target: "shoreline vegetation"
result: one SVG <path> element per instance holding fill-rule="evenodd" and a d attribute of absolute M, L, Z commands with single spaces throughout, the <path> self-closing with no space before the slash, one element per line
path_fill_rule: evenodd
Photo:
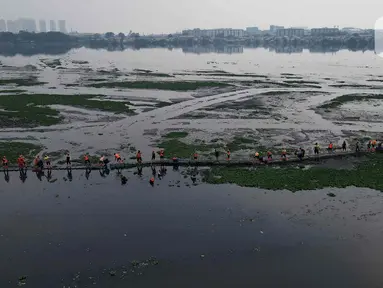
<path fill-rule="evenodd" d="M 367 33 L 356 33 L 350 34 L 344 33 L 339 35 L 325 36 L 278 37 L 272 34 L 268 33 L 240 38 L 224 38 L 195 37 L 184 35 L 174 35 L 170 34 L 165 37 L 144 36 L 137 33 L 133 33 L 126 35 L 122 33 L 116 34 L 108 32 L 103 35 L 99 34 L 86 35 L 76 34 L 69 35 L 58 32 L 33 33 L 22 31 L 16 34 L 9 32 L 0 32 L 0 54 L 5 55 L 13 55 L 20 54 L 24 55 L 47 54 L 57 55 L 66 53 L 71 49 L 85 47 L 93 49 L 105 48 L 111 51 L 125 49 L 125 47 L 141 48 L 152 47 L 162 47 L 166 48 L 170 47 L 179 48 L 189 48 L 198 46 L 203 47 L 241 46 L 248 47 L 262 47 L 282 52 L 288 47 L 292 50 L 303 49 L 309 49 L 315 52 L 333 52 L 345 49 L 356 51 L 374 50 L 374 31 L 372 30 Z"/>

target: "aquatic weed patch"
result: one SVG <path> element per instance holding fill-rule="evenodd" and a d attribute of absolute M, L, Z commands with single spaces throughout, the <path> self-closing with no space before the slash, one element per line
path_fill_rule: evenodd
<path fill-rule="evenodd" d="M 92 99 L 101 97 L 104 95 L 67 95 L 45 94 L 18 94 L 14 95 L 0 95 L 0 108 L 4 111 L 0 111 L 1 127 L 25 127 L 46 126 L 58 124 L 63 120 L 58 111 L 47 106 L 52 105 L 63 105 L 118 113 L 133 114 L 135 113 L 127 106 L 131 104 L 128 102 L 121 102 L 106 100 L 92 100 Z"/>
<path fill-rule="evenodd" d="M 171 140 L 167 140 L 160 142 L 162 143 L 157 144 L 158 148 L 160 148 L 164 149 L 165 153 L 165 155 L 169 158 L 173 157 L 174 156 L 181 158 L 190 158 L 196 151 L 199 152 L 204 152 L 209 151 L 214 148 L 213 147 L 212 145 L 202 145 L 188 144 L 177 139 L 169 139 Z"/>
<path fill-rule="evenodd" d="M 0 79 L 0 86 L 7 85 L 26 86 L 37 86 L 46 84 L 46 82 L 42 82 L 38 81 L 37 77 L 28 77 L 26 78 L 16 78 L 4 79 Z"/>
<path fill-rule="evenodd" d="M 13 141 L 0 141 L 0 153 L 1 157 L 6 156 L 11 165 L 15 165 L 20 154 L 24 155 L 28 161 L 29 160 L 33 159 L 35 155 L 39 153 L 42 149 L 42 146 L 30 143 Z"/>
<path fill-rule="evenodd" d="M 183 131 L 174 131 L 176 132 L 171 132 L 165 135 L 164 134 L 164 138 L 185 138 L 190 133 Z"/>
<path fill-rule="evenodd" d="M 325 109 L 329 109 L 336 108 L 344 104 L 344 103 L 353 102 L 360 102 L 372 100 L 383 100 L 383 94 L 346 94 L 348 95 L 343 95 L 335 98 L 324 104 L 317 107 L 318 108 Z"/>
<path fill-rule="evenodd" d="M 335 169 L 315 167 L 304 169 L 295 166 L 283 167 L 273 167 L 269 166 L 252 169 L 230 168 L 231 167 L 218 168 L 214 168 L 206 172 L 205 177 L 205 182 L 213 184 L 221 184 L 228 183 L 235 184 L 246 187 L 254 187 L 275 190 L 281 190 L 285 189 L 293 192 L 303 190 L 311 190 L 329 187 L 343 188 L 351 186 L 370 188 L 383 191 L 383 181 L 380 180 L 383 172 L 383 168 L 380 163 L 383 159 L 383 154 L 374 154 L 372 155 L 367 155 L 365 160 L 359 164 L 352 170 L 347 169 Z"/>
<path fill-rule="evenodd" d="M 22 93 L 27 92 L 26 90 L 18 89 L 9 89 L 7 90 L 0 90 L 0 93 Z"/>
<path fill-rule="evenodd" d="M 99 88 L 120 88 L 143 89 L 164 90 L 175 91 L 187 91 L 196 90 L 202 88 L 219 88 L 233 86 L 230 84 L 221 82 L 205 81 L 121 81 L 117 82 L 95 83 L 91 83 L 87 85 L 88 87 Z"/>

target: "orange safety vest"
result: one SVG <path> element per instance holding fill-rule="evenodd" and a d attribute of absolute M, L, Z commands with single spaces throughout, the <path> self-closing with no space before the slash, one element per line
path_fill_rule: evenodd
<path fill-rule="evenodd" d="M 333 148 L 333 144 L 329 144 L 329 149 L 332 149 Z"/>
<path fill-rule="evenodd" d="M 141 153 L 137 153 L 137 157 L 136 155 L 137 158 L 141 158 Z"/>
<path fill-rule="evenodd" d="M 160 152 L 160 156 L 164 156 L 164 151 L 161 150 Z"/>
<path fill-rule="evenodd" d="M 119 154 L 116 153 L 115 156 L 115 158 L 121 158 Z"/>
<path fill-rule="evenodd" d="M 84 157 L 85 162 L 86 161 L 90 159 L 89 158 L 86 154 Z"/>

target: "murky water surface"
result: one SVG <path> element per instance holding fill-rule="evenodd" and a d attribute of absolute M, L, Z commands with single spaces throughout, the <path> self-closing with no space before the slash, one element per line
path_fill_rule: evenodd
<path fill-rule="evenodd" d="M 87 181 L 83 171 L 72 171 L 73 180 L 69 181 L 65 172 L 53 172 L 54 183 L 49 183 L 43 178 L 41 182 L 29 171 L 27 181 L 23 184 L 16 173 L 11 173 L 9 183 L 3 182 L 0 189 L 0 247 L 2 254 L 0 261 L 0 287 L 17 287 L 20 277 L 25 276 L 26 287 L 225 287 L 252 287 L 258 284 L 267 287 L 381 287 L 383 280 L 381 275 L 383 257 L 381 245 L 383 239 L 382 214 L 383 194 L 372 190 L 355 188 L 306 191 L 296 193 L 244 188 L 229 185 L 211 186 L 197 182 L 195 187 L 189 177 L 184 178 L 184 173 L 169 171 L 162 180 L 156 179 L 154 187 L 149 186 L 150 170 L 144 170 L 142 177 L 135 175 L 134 170 L 122 172 L 129 178 L 127 185 L 122 185 L 113 171 L 105 179 L 93 170 Z M 336 197 L 326 196 L 330 192 L 334 193 Z"/>

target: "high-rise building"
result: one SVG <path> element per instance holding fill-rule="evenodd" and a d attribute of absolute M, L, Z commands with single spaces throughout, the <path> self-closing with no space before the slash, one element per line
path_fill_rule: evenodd
<path fill-rule="evenodd" d="M 19 32 L 21 28 L 20 25 L 20 21 L 18 20 L 7 20 L 7 31 L 13 33 L 17 33 Z"/>
<path fill-rule="evenodd" d="M 56 31 L 56 24 L 55 20 L 50 20 L 50 31 Z"/>
<path fill-rule="evenodd" d="M 4 32 L 7 31 L 6 28 L 6 24 L 5 20 L 1 19 L 0 20 L 0 32 Z"/>
<path fill-rule="evenodd" d="M 247 27 L 246 30 L 247 34 L 250 35 L 256 35 L 260 33 L 260 32 L 259 28 L 254 26 L 255 27 Z"/>
<path fill-rule="evenodd" d="M 37 31 L 36 22 L 34 19 L 24 18 L 22 18 L 17 21 L 19 21 L 21 26 L 20 29 L 20 30 L 30 32 L 35 32 Z"/>
<path fill-rule="evenodd" d="M 66 33 L 66 21 L 64 20 L 60 20 L 58 21 L 59 31 L 62 33 Z"/>
<path fill-rule="evenodd" d="M 39 32 L 47 32 L 46 21 L 44 20 L 40 20 L 39 23 Z"/>

